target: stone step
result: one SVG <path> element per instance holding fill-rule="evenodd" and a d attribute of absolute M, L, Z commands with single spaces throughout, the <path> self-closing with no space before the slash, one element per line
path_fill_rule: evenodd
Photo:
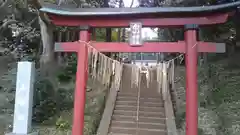
<path fill-rule="evenodd" d="M 145 97 L 140 96 L 139 101 L 142 102 L 156 102 L 157 103 L 162 102 L 162 98 L 161 97 L 157 98 L 153 98 Z M 117 98 L 117 102 L 118 100 L 123 101 L 138 101 L 138 97 L 123 96 L 118 96 Z"/>
<path fill-rule="evenodd" d="M 147 117 L 163 117 L 164 118 L 165 117 L 165 113 L 163 112 L 149 112 L 139 111 L 138 115 L 140 116 Z M 137 111 L 133 111 L 119 110 L 114 110 L 113 115 L 120 115 L 133 116 L 137 116 Z"/>
<path fill-rule="evenodd" d="M 162 117 L 149 117 L 139 116 L 138 121 L 139 122 L 148 123 L 161 124 L 165 124 L 166 119 Z M 112 121 L 136 121 L 137 119 L 137 117 L 136 116 L 132 116 L 118 115 L 113 115 L 112 117 Z"/>
<path fill-rule="evenodd" d="M 141 106 L 156 107 L 162 107 L 165 105 L 161 102 L 145 102 L 147 101 L 144 102 L 140 101 Z M 119 100 L 117 101 L 116 102 L 116 106 L 119 105 L 124 105 L 122 106 L 126 105 L 127 107 L 127 105 L 132 106 L 137 106 L 137 101 L 125 101 Z"/>
<path fill-rule="evenodd" d="M 129 128 L 115 127 L 111 127 L 109 133 L 112 134 L 110 133 L 125 134 L 133 134 L 137 135 L 135 134 L 140 135 L 167 135 L 166 129 L 155 129 L 139 128 Z"/>
<path fill-rule="evenodd" d="M 164 112 L 164 110 L 165 112 L 164 107 L 155 107 L 143 106 L 143 104 L 140 104 L 139 107 L 139 111 L 150 112 Z M 125 105 L 116 105 L 115 108 L 115 110 L 126 110 L 133 111 L 137 111 L 138 107 L 137 106 Z"/>
<path fill-rule="evenodd" d="M 146 97 L 144 98 L 148 97 L 157 98 L 161 98 L 162 97 L 161 93 L 155 92 L 140 92 L 141 97 Z M 134 92 L 120 92 L 119 91 L 118 96 L 125 96 L 134 97 L 138 97 L 138 92 L 132 93 Z"/>
<path fill-rule="evenodd" d="M 141 128 L 145 129 L 143 128 L 152 129 L 166 129 L 166 125 L 164 123 L 160 124 L 162 123 L 151 123 L 150 121 L 150 123 L 135 121 L 112 121 L 111 126 L 113 127 L 117 127 L 130 128 L 134 128 L 139 127 L 137 128 Z"/>

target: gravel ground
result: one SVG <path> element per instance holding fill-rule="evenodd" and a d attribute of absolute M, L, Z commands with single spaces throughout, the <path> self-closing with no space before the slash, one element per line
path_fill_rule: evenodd
<path fill-rule="evenodd" d="M 12 125 L 13 117 L 12 118 L 13 110 L 13 104 L 12 104 L 14 97 L 15 94 L 14 91 L 8 91 L 5 86 L 7 86 L 11 85 L 11 82 L 4 80 L 4 76 L 9 73 L 8 72 L 10 67 L 9 65 L 13 62 L 10 58 L 6 57 L 0 56 L 0 64 L 1 62 L 0 71 L 0 88 L 1 86 L 0 93 L 0 129 L 0 133 L 1 135 L 3 134 L 10 129 L 11 129 Z"/>
<path fill-rule="evenodd" d="M 240 76 L 239 78 L 240 72 L 240 64 L 237 62 L 240 56 L 236 54 L 236 56 L 217 61 L 212 63 L 217 68 L 213 70 L 218 74 L 216 79 L 214 78 L 216 85 L 215 89 L 211 89 L 208 83 L 203 83 L 204 79 L 202 75 L 203 74 L 199 74 L 198 80 L 199 84 L 199 107 L 198 106 L 199 119 L 198 124 L 199 122 L 199 135 L 240 135 L 240 121 L 239 117 L 240 107 L 240 98 L 239 100 L 240 92 Z M 176 72 L 176 89 L 178 94 L 180 105 L 177 115 L 176 119 L 178 125 L 179 135 L 185 135 L 185 67 L 177 67 Z M 203 101 L 210 101 L 210 105 L 204 106 L 200 105 Z"/>

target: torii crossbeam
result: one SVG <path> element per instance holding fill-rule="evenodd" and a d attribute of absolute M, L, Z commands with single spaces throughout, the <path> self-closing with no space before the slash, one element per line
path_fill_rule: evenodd
<path fill-rule="evenodd" d="M 240 1 L 221 5 L 199 7 L 173 7 L 141 8 L 90 8 L 78 9 L 63 8 L 55 5 L 47 6 L 41 9 L 41 11 L 47 13 L 47 14 L 55 25 L 72 26 L 81 26 L 80 37 L 79 37 L 81 41 L 60 43 L 56 43 L 55 48 L 56 51 L 71 52 L 78 52 L 78 63 L 76 77 L 77 75 L 74 102 L 74 113 L 72 133 L 74 135 L 83 135 L 84 123 L 85 90 L 86 86 L 88 58 L 87 46 L 82 45 L 90 41 L 90 32 L 89 28 L 94 27 L 129 27 L 130 23 L 135 22 L 140 22 L 145 27 L 185 27 L 185 36 L 184 41 L 174 42 L 144 42 L 146 43 L 131 46 L 127 43 L 122 42 L 118 43 L 100 42 L 91 41 L 91 45 L 99 51 L 102 52 L 178 52 L 185 53 L 186 69 L 186 135 L 198 135 L 198 104 L 197 69 L 197 58 L 198 52 L 218 52 L 220 53 L 225 52 L 225 45 L 221 43 L 202 42 L 197 40 L 197 30 L 199 26 L 208 25 L 212 25 L 226 22 L 229 16 L 233 14 L 238 5 L 240 5 Z"/>

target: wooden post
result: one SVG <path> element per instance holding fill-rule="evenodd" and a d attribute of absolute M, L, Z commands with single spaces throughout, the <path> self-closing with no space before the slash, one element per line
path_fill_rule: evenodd
<path fill-rule="evenodd" d="M 166 63 L 163 63 L 162 68 L 162 90 L 163 100 L 166 100 L 168 94 L 166 93 L 168 93 L 167 90 L 167 84 L 168 86 L 167 77 L 168 79 L 167 72 L 167 67 Z"/>
<path fill-rule="evenodd" d="M 74 99 L 74 113 L 73 120 L 72 135 L 83 135 L 84 129 L 84 112 L 85 108 L 86 92 L 86 88 L 88 77 L 88 46 L 84 43 L 79 46 L 78 55 L 77 68 L 76 79 L 76 83 Z M 90 40 L 89 35 L 89 28 L 87 27 L 81 27 L 80 36 L 80 40 L 87 43 Z"/>
<path fill-rule="evenodd" d="M 197 53 L 198 55 L 197 46 L 198 48 L 197 41 L 197 35 L 196 28 L 197 30 L 197 25 L 186 25 L 185 28 L 185 32 L 186 52 L 185 56 L 186 68 L 186 135 L 198 135 L 198 91 L 197 72 Z"/>

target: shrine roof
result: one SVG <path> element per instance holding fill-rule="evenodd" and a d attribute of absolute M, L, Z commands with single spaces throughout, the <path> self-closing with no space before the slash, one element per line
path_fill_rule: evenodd
<path fill-rule="evenodd" d="M 187 15 L 191 14 L 192 15 L 197 14 L 216 13 L 227 12 L 236 9 L 240 4 L 240 0 L 235 2 L 225 4 L 208 6 L 204 6 L 186 7 L 150 7 L 126 8 L 71 8 L 63 7 L 56 5 L 45 5 L 42 9 L 41 7 L 40 11 L 52 14 L 64 16 L 83 16 L 87 17 L 94 16 L 105 16 L 126 15 L 141 15 L 150 14 L 165 15 L 174 14 L 178 15 L 180 14 Z"/>

